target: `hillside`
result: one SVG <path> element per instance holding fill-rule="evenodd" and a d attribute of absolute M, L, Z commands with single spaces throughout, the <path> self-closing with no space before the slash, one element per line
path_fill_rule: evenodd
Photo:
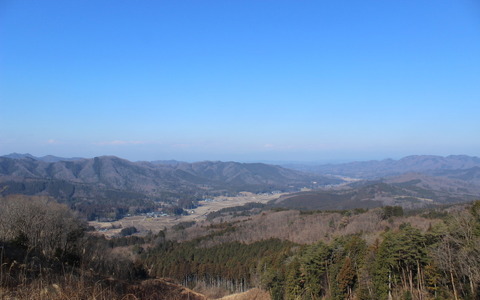
<path fill-rule="evenodd" d="M 440 177 L 449 178 L 455 180 L 466 182 L 471 184 L 480 186 L 480 166 L 470 168 L 466 169 L 444 170 L 434 170 L 427 173 L 433 176 Z"/>
<path fill-rule="evenodd" d="M 364 210 L 347 210 L 334 212 L 278 210 L 265 210 L 261 214 L 249 215 L 227 213 L 210 221 L 192 225 L 185 229 L 175 229 L 162 236 L 165 243 L 148 250 L 143 257 L 155 276 L 170 276 L 189 285 L 208 284 L 236 292 L 258 286 L 269 291 L 272 299 L 387 299 L 390 293 L 393 299 L 434 299 L 436 295 L 443 299 L 454 299 L 457 293 L 460 299 L 478 299 L 478 272 L 480 264 L 480 256 L 477 250 L 480 241 L 478 231 L 480 202 L 472 204 L 447 206 L 431 209 L 405 212 L 396 206 Z"/>
<path fill-rule="evenodd" d="M 383 182 L 395 184 L 404 186 L 417 187 L 429 190 L 459 195 L 468 195 L 480 196 L 480 168 L 476 167 L 463 170 L 441 170 L 432 172 L 433 175 L 418 173 L 406 173 L 401 175 L 384 178 Z"/>
<path fill-rule="evenodd" d="M 458 293 L 459 299 L 478 299 L 479 247 L 480 202 L 406 212 L 398 207 L 346 210 L 333 212 L 268 209 L 257 211 L 262 207 L 246 205 L 243 211 L 225 211 L 211 219 L 144 235 L 120 236 L 109 239 L 94 233 L 66 207 L 44 197 L 0 197 L 0 235 L 1 259 L 0 298 L 13 299 L 216 299 L 231 294 L 223 299 L 361 299 L 386 299 L 391 292 L 393 299 L 433 299 L 438 294 L 443 299 L 453 299 Z M 309 293 L 314 297 L 301 298 Z"/>
<path fill-rule="evenodd" d="M 283 196 L 276 200 L 271 202 L 269 206 L 294 209 L 339 210 L 361 208 L 370 208 L 388 205 L 393 206 L 400 206 L 404 208 L 412 209 L 438 205 L 442 204 L 466 202 L 480 198 L 480 187 L 460 181 L 456 181 L 449 179 L 437 178 L 420 174 L 406 174 L 404 175 L 390 178 L 383 181 L 365 181 L 357 182 L 341 189 L 329 189 L 294 193 Z"/>
<path fill-rule="evenodd" d="M 356 162 L 341 164 L 319 165 L 290 165 L 290 167 L 319 174 L 329 174 L 360 179 L 347 184 L 341 189 L 337 188 L 303 193 L 297 193 L 283 197 L 274 203 L 275 206 L 306 209 L 341 209 L 364 208 L 386 205 L 397 205 L 407 208 L 415 208 L 447 203 L 454 203 L 470 201 L 480 198 L 480 158 L 463 155 L 452 155 L 444 157 L 429 155 L 418 155 L 405 157 L 399 160 L 388 159 L 379 161 Z"/>
<path fill-rule="evenodd" d="M 69 158 L 61 157 L 50 155 L 48 155 L 40 157 L 34 156 L 28 153 L 23 154 L 21 153 L 12 153 L 10 154 L 1 156 L 7 158 L 18 159 L 29 158 L 46 162 L 70 161 L 80 160 L 84 158 L 79 157 L 75 157 Z"/>
<path fill-rule="evenodd" d="M 148 195 L 155 195 L 159 188 L 169 190 L 180 187 L 199 187 L 209 190 L 235 190 L 240 188 L 259 189 L 279 188 L 284 190 L 290 186 L 294 188 L 307 185 L 311 187 L 312 181 L 316 181 L 319 185 L 340 183 L 341 180 L 321 176 L 317 176 L 276 166 L 257 163 L 248 164 L 233 162 L 210 162 L 210 161 L 191 163 L 165 164 L 142 162 L 133 162 L 113 156 L 105 156 L 88 159 L 69 161 L 46 162 L 29 158 L 13 159 L 0 157 L 0 174 L 2 180 L 23 178 L 34 179 L 62 180 L 73 183 L 94 184 L 104 188 L 142 192 Z"/>
<path fill-rule="evenodd" d="M 284 191 L 294 191 L 306 186 L 317 187 L 322 185 L 340 183 L 342 180 L 316 175 L 312 175 L 271 165 L 261 164 L 246 164 L 234 162 L 208 162 L 165 164 L 142 162 L 133 162 L 113 156 L 104 156 L 87 159 L 65 161 L 47 162 L 29 157 L 14 158 L 0 157 L 0 195 L 18 194 L 54 196 L 59 201 L 68 203 L 79 210 L 88 214 L 106 210 L 126 212 L 131 208 L 147 210 L 157 203 L 187 207 L 194 206 L 196 200 L 206 196 L 235 194 L 241 191 L 259 192 Z"/>
<path fill-rule="evenodd" d="M 389 159 L 381 160 L 377 160 L 339 164 L 313 165 L 285 165 L 288 167 L 304 171 L 313 172 L 319 174 L 328 174 L 345 176 L 357 178 L 370 179 L 396 175 L 411 172 L 418 172 L 423 173 L 438 170 L 446 171 L 447 170 L 463 170 L 476 167 L 480 167 L 480 158 L 466 155 L 451 155 L 446 157 L 430 155 L 411 155 L 398 160 Z"/>
<path fill-rule="evenodd" d="M 191 163 L 175 161 L 135 162 L 111 156 L 96 157 L 91 159 L 63 159 L 47 156 L 40 158 L 25 154 L 13 154 L 8 157 L 0 157 L 0 194 L 48 195 L 68 204 L 92 220 L 100 217 L 108 220 L 117 219 L 129 213 L 147 212 L 160 207 L 171 207 L 194 208 L 199 199 L 221 195 L 234 195 L 242 191 L 260 193 L 276 191 L 294 192 L 270 204 L 274 206 L 299 209 L 318 209 L 331 210 L 376 207 L 386 205 L 398 205 L 408 209 L 447 203 L 457 203 L 480 198 L 480 167 L 476 165 L 480 159 L 466 156 L 410 156 L 397 161 L 391 160 L 363 162 L 335 165 L 317 166 L 317 175 L 266 164 L 208 161 Z M 343 183 L 341 179 L 320 174 L 328 173 L 367 178 L 384 175 L 381 179 L 352 182 L 340 188 L 321 188 L 327 185 Z M 308 192 L 297 192 L 302 187 L 313 189 Z"/>

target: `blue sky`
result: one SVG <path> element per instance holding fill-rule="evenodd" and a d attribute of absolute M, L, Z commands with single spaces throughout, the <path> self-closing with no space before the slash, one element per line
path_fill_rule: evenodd
<path fill-rule="evenodd" d="M 0 154 L 16 152 L 46 155 L 91 157 L 101 155 L 115 155 L 132 160 L 176 159 L 180 160 L 295 161 L 339 161 L 392 158 L 413 154 L 464 154 L 480 156 L 480 3 L 474 0 L 416 1 L 267 1 L 119 1 L 88 0 L 76 1 L 24 1 L 2 0 L 0 6 Z"/>

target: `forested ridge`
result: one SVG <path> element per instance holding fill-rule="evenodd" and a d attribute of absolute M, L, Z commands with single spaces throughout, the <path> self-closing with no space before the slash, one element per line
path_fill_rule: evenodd
<path fill-rule="evenodd" d="M 226 242 L 205 248 L 205 240 L 214 239 L 214 235 L 210 234 L 187 242 L 158 246 L 144 254 L 144 261 L 154 275 L 174 277 L 185 284 L 193 286 L 199 281 L 237 291 L 259 286 L 269 291 L 273 299 L 387 299 L 391 297 L 395 299 L 478 299 L 480 275 L 480 201 L 470 206 L 452 209 L 447 214 L 436 212 L 423 212 L 423 218 L 440 221 L 422 231 L 406 221 L 394 227 L 395 219 L 406 219 L 400 209 L 383 209 L 384 216 L 392 226 L 384 228 L 372 242 L 364 232 L 335 236 L 327 242 L 323 241 L 307 244 L 287 242 L 276 239 L 261 240 L 250 243 Z M 234 225 L 224 225 L 223 234 L 236 229 Z"/>
<path fill-rule="evenodd" d="M 180 162 L 173 164 L 165 163 L 133 162 L 113 156 L 104 156 L 87 159 L 43 161 L 32 157 L 13 156 L 13 158 L 0 156 L 0 196 L 20 194 L 27 195 L 48 195 L 76 210 L 90 220 L 116 220 L 128 214 L 136 214 L 163 209 L 194 208 L 201 199 L 222 195 L 235 195 L 243 191 L 258 193 L 277 191 L 296 191 L 303 187 L 318 187 L 330 184 L 337 184 L 343 181 L 337 178 L 310 174 L 283 168 L 279 166 L 257 163 L 247 163 L 208 161 L 192 163 Z"/>
<path fill-rule="evenodd" d="M 99 299 L 214 299 L 226 294 L 260 288 L 268 292 L 272 299 L 395 299 L 478 299 L 480 295 L 480 202 L 411 211 L 404 211 L 401 207 L 389 206 L 381 208 L 338 211 L 301 211 L 274 209 L 251 205 L 233 210 L 226 210 L 200 223 L 191 223 L 156 233 L 139 235 L 134 228 L 125 228 L 118 237 L 107 239 L 95 233 L 74 213 L 65 206 L 45 197 L 10 196 L 0 199 L 0 296 L 5 299 Z"/>

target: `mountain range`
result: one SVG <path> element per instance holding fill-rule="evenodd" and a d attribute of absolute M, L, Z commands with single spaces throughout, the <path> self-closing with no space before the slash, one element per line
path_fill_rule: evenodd
<path fill-rule="evenodd" d="M 62 180 L 74 183 L 93 184 L 114 189 L 127 189 L 154 195 L 159 188 L 180 185 L 191 186 L 201 185 L 205 189 L 233 189 L 244 188 L 249 189 L 267 185 L 273 188 L 291 187 L 310 185 L 313 180 L 322 184 L 340 183 L 341 180 L 323 176 L 314 175 L 292 170 L 277 166 L 258 163 L 216 162 L 208 161 L 192 163 L 180 162 L 170 163 L 131 162 L 127 160 L 112 156 L 103 156 L 90 159 L 75 159 L 55 161 L 48 161 L 26 157 L 17 159 L 5 157 L 0 157 L 0 175 L 2 180 L 9 179 L 34 179 Z"/>
<path fill-rule="evenodd" d="M 430 155 L 411 155 L 398 160 L 390 159 L 354 162 L 339 164 L 324 164 L 318 165 L 296 164 L 288 164 L 283 166 L 290 168 L 324 175 L 329 174 L 365 179 L 374 179 L 389 176 L 393 176 L 411 172 L 428 173 L 434 175 L 439 174 L 443 171 L 448 172 L 448 170 L 464 170 L 477 167 L 480 167 L 480 158 L 478 157 L 463 155 L 438 156 Z"/>
<path fill-rule="evenodd" d="M 277 166 L 258 163 L 216 162 L 207 161 L 192 163 L 179 162 L 162 164 L 158 162 L 133 162 L 113 156 L 105 156 L 88 159 L 73 159 L 61 160 L 50 158 L 37 158 L 24 155 L 18 158 L 11 155 L 7 157 L 0 157 L 0 195 L 16 194 L 39 195 L 49 195 L 81 211 L 110 211 L 114 208 L 123 212 L 136 208 L 150 208 L 156 205 L 167 205 L 188 208 L 194 206 L 196 201 L 205 197 L 235 194 L 241 191 L 260 192 L 285 191 L 294 191 L 306 186 L 311 187 L 342 183 L 340 179 L 325 176 L 309 174 Z"/>
<path fill-rule="evenodd" d="M 365 208 L 387 205 L 397 205 L 407 208 L 418 208 L 440 204 L 464 202 L 480 199 L 480 158 L 463 155 L 451 155 L 446 157 L 427 155 L 415 155 L 396 160 L 390 159 L 378 161 L 355 162 L 340 164 L 314 165 L 289 165 L 289 167 L 318 174 L 327 175 L 327 174 L 353 178 L 357 179 L 341 187 L 327 190 L 294 193 L 283 197 L 272 203 L 273 206 L 291 208 L 334 210 L 342 209 Z"/>
<path fill-rule="evenodd" d="M 453 181 L 443 178 L 438 178 L 427 176 L 420 174 L 407 174 L 404 176 L 394 177 L 387 180 L 379 181 L 362 181 L 347 185 L 340 189 L 319 190 L 291 193 L 283 196 L 269 204 L 269 206 L 293 209 L 320 210 L 347 210 L 359 208 L 370 208 L 384 206 L 401 206 L 408 209 L 414 209 L 447 204 L 467 202 L 480 199 L 480 186 L 470 185 L 460 181 Z"/>
<path fill-rule="evenodd" d="M 271 205 L 279 207 L 314 209 L 340 209 L 394 205 L 413 208 L 431 205 L 469 201 L 480 198 L 480 158 L 463 155 L 449 156 L 410 156 L 397 160 L 387 160 L 311 166 L 303 165 L 288 165 L 296 170 L 270 164 L 209 161 L 191 163 L 176 161 L 133 162 L 113 156 L 102 156 L 89 159 L 81 158 L 64 158 L 52 156 L 35 157 L 29 154 L 10 154 L 0 158 L 0 195 L 19 194 L 51 196 L 90 216 L 110 214 L 123 214 L 129 211 L 147 211 L 159 206 L 190 208 L 195 206 L 197 200 L 218 195 L 233 195 L 241 191 L 247 191 L 257 193 L 279 191 L 293 193 L 282 198 Z M 307 187 L 312 191 L 298 193 L 299 189 Z M 344 177 L 358 178 L 353 182 Z"/>
<path fill-rule="evenodd" d="M 1 157 L 16 159 L 30 158 L 36 160 L 38 160 L 46 162 L 52 162 L 67 161 L 71 161 L 80 160 L 84 158 L 78 157 L 67 158 L 50 155 L 39 157 L 34 156 L 28 153 L 24 154 L 18 153 L 10 153 L 12 154 L 5 155 Z"/>

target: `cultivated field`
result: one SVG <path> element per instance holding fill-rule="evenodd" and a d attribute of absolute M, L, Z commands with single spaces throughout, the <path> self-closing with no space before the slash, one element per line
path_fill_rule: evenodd
<path fill-rule="evenodd" d="M 232 197 L 217 197 L 208 201 L 199 201 L 199 208 L 188 210 L 189 215 L 183 216 L 165 216 L 151 217 L 142 215 L 126 217 L 117 221 L 111 222 L 99 222 L 93 221 L 88 223 L 108 237 L 117 234 L 124 228 L 134 226 L 140 231 L 151 231 L 155 233 L 166 228 L 169 228 L 182 222 L 196 221 L 197 222 L 204 221 L 209 213 L 217 211 L 224 208 L 239 206 L 252 202 L 263 203 L 276 199 L 284 194 L 255 194 L 246 192 L 242 192 L 238 196 Z"/>

